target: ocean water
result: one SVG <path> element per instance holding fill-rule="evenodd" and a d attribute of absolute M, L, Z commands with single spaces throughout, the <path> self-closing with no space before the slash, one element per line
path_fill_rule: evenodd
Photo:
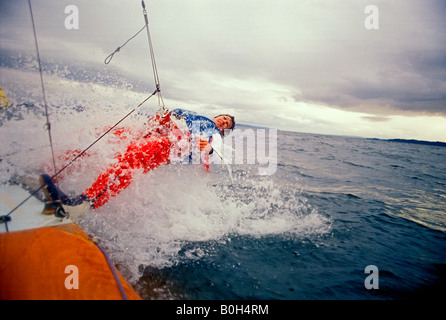
<path fill-rule="evenodd" d="M 137 172 L 131 186 L 103 207 L 82 217 L 72 217 L 89 234 L 97 237 L 119 269 L 144 299 L 278 299 L 396 299 L 436 297 L 445 288 L 446 264 L 446 148 L 359 138 L 278 131 L 277 169 L 273 175 L 258 175 L 259 164 L 231 164 L 232 182 L 226 166 L 212 165 L 209 175 L 198 165 L 169 165 L 145 174 Z M 112 125 L 145 98 L 148 94 L 133 92 L 129 86 L 113 86 L 69 79 L 58 74 L 45 75 L 55 151 L 56 155 L 67 156 L 66 150 L 83 150 L 108 126 Z M 2 184 L 25 177 L 35 177 L 40 170 L 49 170 L 50 154 L 37 74 L 31 70 L 17 70 L 5 67 L 1 69 L 3 90 L 10 100 L 10 106 L 0 111 L 1 162 L 0 175 Z M 60 186 L 66 193 L 78 194 L 88 187 L 99 173 L 113 161 L 113 155 L 124 147 L 110 136 L 94 146 L 87 156 L 79 160 L 63 174 Z M 144 129 L 146 116 L 157 109 L 153 103 L 143 107 L 122 124 L 135 129 Z M 365 273 L 367 266 L 376 266 L 373 273 Z M 378 288 L 367 289 L 369 283 Z M 376 276 L 372 283 L 368 276 Z"/>
<path fill-rule="evenodd" d="M 180 298 L 197 299 L 375 299 L 438 298 L 445 284 L 446 241 L 445 164 L 446 148 L 344 137 L 287 132 L 279 132 L 278 169 L 275 175 L 261 178 L 247 166 L 235 167 L 235 185 L 226 184 L 227 189 L 216 186 L 218 195 L 230 203 L 222 215 L 222 221 L 206 224 L 210 229 L 229 228 L 223 232 L 208 230 L 213 236 L 209 239 L 184 241 L 172 265 L 159 269 L 149 267 L 138 285 L 153 284 L 154 279 L 168 279 L 169 285 Z M 365 286 L 366 277 L 365 268 L 370 265 L 377 266 L 380 288 L 368 290 Z M 226 215 L 238 221 L 223 221 Z M 238 208 L 230 209 L 234 204 L 242 204 Z M 203 221 L 198 217 L 196 224 Z"/>

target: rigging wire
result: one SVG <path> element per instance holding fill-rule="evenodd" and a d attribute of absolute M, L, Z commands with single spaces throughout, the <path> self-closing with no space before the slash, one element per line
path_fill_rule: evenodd
<path fill-rule="evenodd" d="M 151 61 L 154 79 L 154 81 L 158 96 L 158 104 L 162 111 L 166 111 L 164 101 L 161 92 L 160 82 L 159 77 L 153 46 L 149 28 L 149 23 L 148 19 L 147 12 L 144 0 L 142 0 L 141 3 L 142 5 L 145 24 L 138 32 L 131 37 L 122 45 L 118 47 L 115 51 L 105 58 L 104 63 L 109 64 L 113 58 L 115 54 L 119 52 L 124 46 L 138 35 L 146 28 L 147 34 L 148 42 Z"/>
<path fill-rule="evenodd" d="M 106 131 L 73 159 L 67 164 L 53 175 L 51 178 L 52 181 L 54 179 L 68 167 L 78 159 L 106 135 L 115 128 L 123 121 L 128 117 L 137 109 L 157 93 L 157 89 L 154 92 L 128 113 L 116 123 Z M 34 191 L 24 200 L 20 203 L 7 214 L 5 216 L 1 216 L 0 218 L 6 218 L 10 216 L 10 215 L 41 190 L 45 186 L 44 184 Z"/>
<path fill-rule="evenodd" d="M 48 106 L 46 98 L 44 83 L 43 78 L 43 74 L 40 57 L 38 45 L 36 29 L 34 21 L 33 13 L 31 4 L 31 0 L 28 0 L 33 30 L 34 35 L 35 45 L 39 70 L 41 85 L 42 92 L 44 103 L 46 119 L 46 128 L 48 131 L 49 140 L 50 144 L 54 173 L 56 174 L 56 167 L 54 151 L 52 138 L 51 131 L 51 124 L 49 119 Z"/>
<path fill-rule="evenodd" d="M 120 52 L 120 51 L 127 43 L 133 39 L 140 33 L 144 30 L 146 26 L 143 26 L 137 33 L 127 40 L 124 44 L 120 46 L 112 53 L 106 58 L 105 58 L 104 62 L 105 64 L 109 64 L 116 53 Z"/>
<path fill-rule="evenodd" d="M 145 27 L 147 31 L 148 41 L 155 83 L 156 88 L 154 92 L 111 127 L 92 143 L 61 169 L 57 171 L 55 163 L 55 159 L 51 134 L 49 118 L 43 79 L 43 75 L 38 47 L 37 38 L 32 9 L 30 0 L 28 0 L 31 16 L 35 40 L 40 75 L 47 122 L 47 126 L 48 130 L 54 169 L 54 174 L 51 178 L 52 181 L 54 179 L 63 171 L 79 158 L 94 145 L 123 121 L 148 100 L 156 94 L 158 95 L 158 103 L 162 111 L 166 111 L 165 105 L 161 93 L 159 77 L 152 43 L 148 23 L 147 11 L 146 10 L 144 0 L 142 0 L 142 4 L 144 17 L 146 23 L 144 27 L 139 30 L 136 34 L 126 41 L 123 45 L 119 47 L 110 55 L 105 59 L 104 63 L 109 64 L 115 53 L 119 52 L 121 48 L 138 35 Z M 41 190 L 45 186 L 43 185 L 34 191 L 24 200 L 14 208 L 7 214 L 1 217 L 0 222 L 6 222 L 10 220 L 10 215 Z"/>
<path fill-rule="evenodd" d="M 162 97 L 159 78 L 158 71 L 156 64 L 155 56 L 154 52 L 150 33 L 149 29 L 149 25 L 147 13 L 145 5 L 144 0 L 141 1 L 141 2 L 143 10 L 143 13 L 145 21 L 145 26 L 147 33 L 149 47 L 151 60 L 152 64 L 153 74 L 156 88 L 158 95 L 158 103 L 159 105 L 162 109 L 164 111 L 166 110 L 163 98 Z"/>

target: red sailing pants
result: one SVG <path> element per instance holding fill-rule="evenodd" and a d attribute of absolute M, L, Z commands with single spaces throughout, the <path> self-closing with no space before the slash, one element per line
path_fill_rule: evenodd
<path fill-rule="evenodd" d="M 117 156 L 118 162 L 100 174 L 92 186 L 83 193 L 94 201 L 94 208 L 97 208 L 105 204 L 111 197 L 115 196 L 131 184 L 133 171 L 142 168 L 144 173 L 169 162 L 170 149 L 175 141 L 171 141 L 171 132 L 179 132 L 178 128 L 170 119 L 169 115 L 162 117 L 157 115 L 149 119 L 149 123 L 155 124 L 155 128 L 150 131 L 141 141 L 135 142 L 128 146 L 125 153 Z M 176 138 L 180 140 L 182 136 Z"/>

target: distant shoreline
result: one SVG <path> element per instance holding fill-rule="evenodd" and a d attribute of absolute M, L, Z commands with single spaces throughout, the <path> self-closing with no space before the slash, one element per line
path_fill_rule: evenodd
<path fill-rule="evenodd" d="M 446 143 L 445 142 L 435 141 L 437 142 L 420 140 L 412 139 L 385 139 L 371 138 L 367 138 L 365 139 L 372 140 L 386 141 L 393 142 L 406 143 L 417 144 L 428 145 L 437 146 L 446 147 Z"/>
<path fill-rule="evenodd" d="M 392 139 L 368 138 L 361 137 L 340 135 L 340 136 L 345 137 L 349 137 L 369 140 L 386 141 L 390 142 L 407 143 L 413 144 L 430 145 L 435 146 L 446 147 L 446 142 L 436 141 L 430 141 L 411 139 L 398 139 L 400 138 Z M 248 128 L 265 129 L 269 129 L 268 127 L 264 127 L 245 124 L 237 124 L 237 126 Z M 329 134 L 319 134 L 321 135 L 335 136 L 337 135 Z M 280 131 L 289 132 L 295 132 L 295 131 L 280 130 Z M 319 133 L 308 133 L 311 134 L 317 134 Z M 298 133 L 305 133 L 303 132 L 296 132 Z"/>

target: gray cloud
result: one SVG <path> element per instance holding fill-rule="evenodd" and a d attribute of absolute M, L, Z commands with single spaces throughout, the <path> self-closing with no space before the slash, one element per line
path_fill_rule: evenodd
<path fill-rule="evenodd" d="M 362 116 L 361 118 L 367 121 L 374 122 L 385 122 L 390 121 L 390 118 L 386 117 L 378 116 Z"/>
<path fill-rule="evenodd" d="M 445 99 L 446 93 L 445 67 L 446 43 L 443 31 L 446 26 L 443 17 L 446 12 L 441 1 L 429 1 L 425 2 L 407 1 L 377 2 L 380 12 L 380 30 L 366 30 L 363 25 L 365 15 L 363 11 L 368 2 L 364 1 L 325 2 L 279 2 L 267 9 L 249 2 L 240 6 L 226 2 L 204 8 L 197 7 L 189 12 L 193 20 L 198 19 L 190 26 L 185 26 L 180 22 L 174 23 L 174 28 L 180 26 L 185 28 L 178 30 L 180 42 L 175 73 L 180 78 L 200 83 L 197 73 L 202 70 L 220 76 L 238 79 L 260 78 L 286 87 L 295 92 L 292 96 L 296 101 L 318 103 L 347 110 L 383 114 L 394 114 L 410 112 L 420 112 L 446 115 Z M 194 91 L 189 91 L 187 95 L 194 95 Z M 225 91 L 226 97 L 232 93 Z M 167 67 L 171 62 L 165 61 Z"/>
<path fill-rule="evenodd" d="M 268 113 L 283 109 L 295 102 L 313 103 L 349 111 L 355 111 L 371 114 L 367 121 L 385 120 L 387 115 L 406 114 L 435 114 L 446 116 L 446 20 L 446 3 L 442 0 L 417 1 L 413 0 L 373 1 L 379 9 L 380 26 L 379 30 L 365 30 L 364 25 L 366 0 L 325 1 L 305 0 L 291 0 L 273 1 L 268 0 L 220 1 L 198 0 L 191 1 L 153 0 L 147 2 L 150 26 L 164 97 L 180 103 L 218 108 L 232 109 L 241 114 L 254 114 L 261 123 L 269 122 Z M 104 68 L 103 59 L 143 26 L 144 22 L 140 2 L 74 0 L 70 1 L 48 1 L 33 4 L 42 56 L 51 59 L 62 59 L 68 63 L 92 63 Z M 0 1 L 0 49 L 34 50 L 29 14 L 26 2 Z M 146 35 L 142 34 L 133 40 L 113 58 L 112 66 L 132 78 L 139 78 L 150 87 L 152 77 Z M 80 14 L 80 30 L 66 31 L 62 24 L 66 16 L 63 10 L 69 4 L 78 5 Z M 103 72 L 116 69 L 107 66 Z"/>

